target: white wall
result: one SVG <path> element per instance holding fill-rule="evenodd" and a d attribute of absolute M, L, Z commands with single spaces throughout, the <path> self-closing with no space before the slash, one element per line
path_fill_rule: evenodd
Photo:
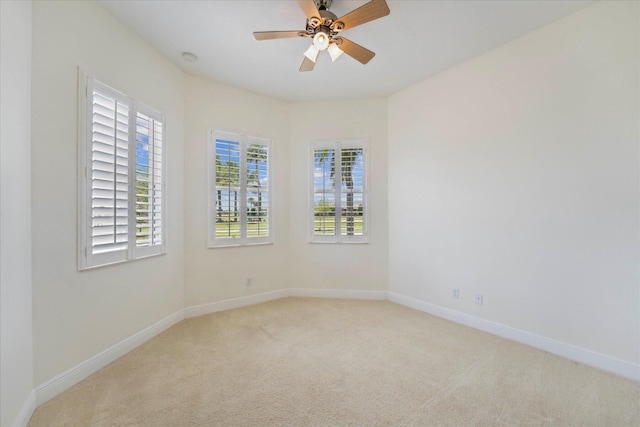
<path fill-rule="evenodd" d="M 639 31 L 637 2 L 601 2 L 389 97 L 389 176 L 390 290 L 405 295 L 567 343 L 636 364 L 640 361 L 639 228 L 638 148 L 639 134 Z M 484 306 L 473 305 L 473 294 L 484 293 Z M 453 287 L 460 287 L 460 300 L 450 299 Z"/>
<path fill-rule="evenodd" d="M 386 290 L 388 277 L 387 232 L 387 103 L 385 98 L 357 100 L 342 100 L 334 102 L 303 102 L 291 104 L 291 170 L 289 191 L 291 196 L 290 247 L 290 288 L 305 288 L 359 290 Z M 309 188 L 310 168 L 309 143 L 313 140 L 334 140 L 366 137 L 369 141 L 369 207 L 370 235 L 368 244 L 309 244 Z"/>
<path fill-rule="evenodd" d="M 1 1 L 0 7 L 0 142 L 1 175 L 0 180 L 0 329 L 0 426 L 9 426 L 29 415 L 29 398 L 33 383 L 32 346 L 32 302 L 31 247 L 31 92 L 31 13 L 31 2 Z"/>
<path fill-rule="evenodd" d="M 33 113 L 32 142 L 33 190 L 33 279 L 35 386 L 45 381 L 183 308 L 183 169 L 184 165 L 183 128 L 183 73 L 94 2 L 66 1 L 33 2 Z M 78 66 L 82 67 L 88 74 L 165 113 L 167 117 L 168 230 L 166 255 L 84 272 L 77 272 L 77 98 Z"/>
<path fill-rule="evenodd" d="M 187 74 L 185 80 L 185 299 L 186 307 L 280 289 L 287 287 L 289 203 L 288 185 L 289 171 L 289 103 L 275 100 Z M 250 135 L 267 137 L 272 140 L 273 181 L 270 202 L 273 208 L 274 228 L 274 242 L 270 245 L 207 249 L 207 143 L 210 129 L 237 131 Z M 246 287 L 245 279 L 252 278 L 253 286 Z"/>

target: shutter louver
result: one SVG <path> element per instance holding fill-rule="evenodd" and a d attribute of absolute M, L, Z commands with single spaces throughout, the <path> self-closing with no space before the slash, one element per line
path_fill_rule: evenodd
<path fill-rule="evenodd" d="M 126 250 L 128 242 L 128 136 L 129 106 L 110 96 L 94 90 L 92 94 L 91 159 L 90 167 L 91 195 L 90 217 L 91 217 L 90 232 L 91 236 L 90 247 L 92 255 Z"/>

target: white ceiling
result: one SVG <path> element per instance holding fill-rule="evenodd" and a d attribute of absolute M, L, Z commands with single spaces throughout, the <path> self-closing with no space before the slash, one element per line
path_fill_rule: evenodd
<path fill-rule="evenodd" d="M 343 32 L 345 37 L 375 52 L 376 56 L 365 66 L 345 55 L 332 64 L 327 52 L 322 52 L 313 72 L 298 72 L 304 53 L 310 42 L 307 38 L 255 41 L 252 31 L 301 30 L 305 27 L 305 16 L 295 0 L 223 0 L 195 1 L 101 0 L 102 4 L 115 16 L 186 72 L 283 100 L 310 100 L 386 96 L 399 90 L 583 8 L 594 1 L 535 0 L 453 1 L 387 0 L 391 13 L 387 16 Z M 339 17 L 367 2 L 363 0 L 335 0 L 330 10 Z M 184 51 L 194 52 L 199 58 L 194 64 L 184 61 L 181 55 Z"/>

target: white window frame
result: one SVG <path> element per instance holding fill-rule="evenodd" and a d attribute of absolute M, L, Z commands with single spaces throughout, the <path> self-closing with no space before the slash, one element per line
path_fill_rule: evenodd
<path fill-rule="evenodd" d="M 273 244 L 274 205 L 273 186 L 273 165 L 274 159 L 272 142 L 268 137 L 250 136 L 245 133 L 211 129 L 208 144 L 208 207 L 207 211 L 208 225 L 208 248 L 232 247 Z M 216 237 L 216 139 L 228 140 L 240 143 L 240 182 L 239 187 L 240 237 L 226 238 Z M 268 195 L 267 216 L 267 236 L 247 236 L 248 217 L 247 194 L 247 147 L 253 144 L 267 146 L 267 185 L 265 189 Z"/>
<path fill-rule="evenodd" d="M 364 244 L 369 243 L 369 198 L 368 194 L 369 174 L 369 141 L 365 138 L 349 139 L 327 141 L 315 141 L 310 143 L 309 160 L 310 167 L 309 180 L 309 242 L 314 243 Z M 341 231 L 342 209 L 342 186 L 338 185 L 334 187 L 335 211 L 335 235 L 316 235 L 314 229 L 315 214 L 314 209 L 314 196 L 315 192 L 314 179 L 314 166 L 315 150 L 332 149 L 337 155 L 336 160 L 336 164 L 341 164 L 341 159 L 342 149 L 348 149 L 350 148 L 361 148 L 363 152 L 363 211 L 362 215 L 363 223 L 363 228 L 362 235 L 342 235 Z M 336 171 L 335 182 L 342 183 L 341 167 L 336 167 Z"/>
<path fill-rule="evenodd" d="M 167 131 L 165 115 L 147 106 L 99 81 L 79 70 L 78 101 L 78 252 L 78 267 L 80 271 L 161 255 L 166 253 L 167 219 L 166 205 L 167 195 L 166 177 L 167 173 Z M 93 127 L 93 94 L 95 90 L 128 107 L 127 144 L 127 232 L 125 248 L 102 253 L 92 253 L 92 171 Z M 161 152 L 164 153 L 160 165 L 160 188 L 161 196 L 156 204 L 160 221 L 159 242 L 139 246 L 136 242 L 136 156 L 137 152 L 136 129 L 138 113 L 144 114 L 162 126 Z M 152 225 L 151 235 L 155 235 Z M 151 162 L 156 160 L 152 155 Z"/>

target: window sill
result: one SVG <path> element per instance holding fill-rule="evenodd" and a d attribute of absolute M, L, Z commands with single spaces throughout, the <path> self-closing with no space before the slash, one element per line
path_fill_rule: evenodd
<path fill-rule="evenodd" d="M 207 249 L 211 249 L 232 248 L 240 248 L 244 247 L 261 246 L 266 246 L 275 244 L 272 242 L 257 242 L 255 243 L 232 244 L 218 245 L 209 245 L 208 244 Z"/>
<path fill-rule="evenodd" d="M 142 256 L 132 259 L 121 260 L 107 263 L 93 266 L 89 266 L 82 268 L 77 269 L 78 272 L 83 272 L 96 270 L 117 265 L 132 263 L 143 260 L 151 258 L 163 256 L 167 254 L 166 250 L 165 252 L 160 253 L 152 254 Z"/>
<path fill-rule="evenodd" d="M 330 241 L 309 241 L 308 243 L 312 244 L 327 245 L 366 245 L 370 243 L 367 241 L 344 241 L 340 242 Z"/>

